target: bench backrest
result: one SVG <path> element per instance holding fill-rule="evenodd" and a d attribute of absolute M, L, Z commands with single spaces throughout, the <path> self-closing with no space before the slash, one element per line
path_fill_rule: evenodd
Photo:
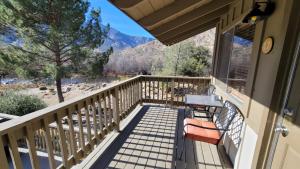
<path fill-rule="evenodd" d="M 235 135 L 231 135 L 238 138 L 231 138 L 234 139 L 239 139 L 235 141 L 239 144 L 240 140 L 239 138 L 242 127 L 242 126 L 244 119 L 243 115 L 239 109 L 232 103 L 229 101 L 225 101 L 225 102 L 220 112 L 215 114 L 216 117 L 214 121 L 216 125 L 217 128 L 222 129 L 227 129 L 225 130 L 220 130 L 221 134 L 222 134 L 221 137 L 222 138 L 226 132 L 233 134 Z"/>

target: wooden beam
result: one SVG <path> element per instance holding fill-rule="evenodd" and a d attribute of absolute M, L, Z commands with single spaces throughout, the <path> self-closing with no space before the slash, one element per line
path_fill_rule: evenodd
<path fill-rule="evenodd" d="M 198 26 L 200 27 L 195 28 L 192 30 L 187 31 L 172 37 L 170 39 L 162 40 L 161 41 L 163 44 L 168 45 L 172 45 L 179 42 L 184 40 L 201 33 L 213 28 L 213 27 L 217 26 L 216 25 L 219 21 L 219 19 L 216 19 L 209 22 L 204 25 Z"/>
<path fill-rule="evenodd" d="M 144 0 L 108 0 L 115 5 L 117 7 L 121 9 L 127 9 L 135 6 Z"/>
<path fill-rule="evenodd" d="M 206 24 L 213 20 L 218 19 L 219 19 L 221 15 L 228 11 L 228 7 L 225 7 L 218 10 L 208 14 L 193 21 L 171 30 L 162 34 L 156 36 L 157 38 L 163 41 L 167 39 L 170 39 L 170 37 L 174 37 L 175 36 L 196 28 L 201 28 L 201 26 Z"/>
<path fill-rule="evenodd" d="M 149 15 L 139 20 L 138 22 L 142 25 L 146 27 L 151 26 L 161 21 L 170 17 L 179 12 L 180 12 L 185 9 L 200 3 L 204 3 L 206 1 L 212 1 L 210 0 L 175 0 L 175 2 L 165 7 L 160 9 Z"/>
<path fill-rule="evenodd" d="M 230 4 L 234 0 L 216 0 L 208 4 L 206 4 L 188 13 L 178 17 L 175 19 L 159 26 L 155 27 L 148 27 L 148 30 L 155 35 L 158 35 L 168 31 L 175 28 L 192 21 L 203 16 L 213 12 Z M 142 25 L 141 21 L 140 24 Z"/>

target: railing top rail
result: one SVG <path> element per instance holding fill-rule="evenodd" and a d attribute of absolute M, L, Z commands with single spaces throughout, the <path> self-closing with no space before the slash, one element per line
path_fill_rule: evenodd
<path fill-rule="evenodd" d="M 196 80 L 200 79 L 207 80 L 211 80 L 211 78 L 209 77 L 194 77 L 180 76 L 160 76 L 146 75 L 141 75 L 142 77 L 149 78 L 160 78 L 164 79 L 162 78 L 169 79 L 198 79 Z"/>
<path fill-rule="evenodd" d="M 0 136 L 9 133 L 10 130 L 13 130 L 24 127 L 27 124 L 31 122 L 35 122 L 39 120 L 41 120 L 47 116 L 50 116 L 57 112 L 62 111 L 73 105 L 75 105 L 82 101 L 92 98 L 101 93 L 110 90 L 134 80 L 138 79 L 142 76 L 137 76 L 132 78 L 113 84 L 98 90 L 93 91 L 89 93 L 66 101 L 37 111 L 31 113 L 20 117 L 18 118 L 12 119 L 8 121 L 4 122 L 0 124 Z"/>
<path fill-rule="evenodd" d="M 17 118 L 20 116 L 13 115 L 2 113 L 0 113 L 0 118 L 11 119 Z"/>

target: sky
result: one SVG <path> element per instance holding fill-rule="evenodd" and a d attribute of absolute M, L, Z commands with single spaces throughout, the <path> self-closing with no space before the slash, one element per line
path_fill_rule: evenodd
<path fill-rule="evenodd" d="M 107 0 L 89 0 L 92 8 L 100 8 L 101 10 L 101 14 L 102 24 L 107 25 L 105 24 L 110 24 L 111 27 L 116 29 L 121 32 L 129 35 L 138 36 L 142 36 L 149 37 L 153 38 L 154 37 L 136 23 L 125 14 L 114 6 Z"/>

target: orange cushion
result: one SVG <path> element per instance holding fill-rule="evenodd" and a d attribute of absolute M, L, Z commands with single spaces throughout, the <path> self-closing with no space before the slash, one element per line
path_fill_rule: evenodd
<path fill-rule="evenodd" d="M 206 142 L 212 144 L 218 144 L 218 142 L 220 139 L 221 135 L 219 131 L 218 130 L 214 130 L 206 129 L 189 125 L 190 124 L 206 127 L 212 128 L 216 128 L 215 124 L 213 122 L 209 122 L 195 119 L 188 118 L 184 119 L 184 133 L 185 137 L 194 140 Z"/>

